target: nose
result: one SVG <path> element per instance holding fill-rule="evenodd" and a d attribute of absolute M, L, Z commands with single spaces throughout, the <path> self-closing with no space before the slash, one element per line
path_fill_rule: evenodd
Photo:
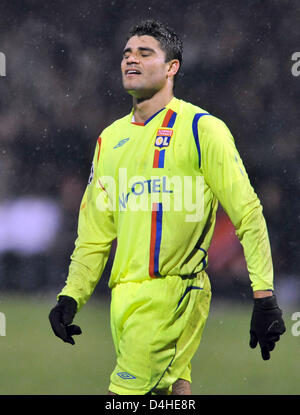
<path fill-rule="evenodd" d="M 139 59 L 138 58 L 134 53 L 129 53 L 131 54 L 127 57 L 126 62 L 128 64 L 130 64 L 139 63 Z"/>

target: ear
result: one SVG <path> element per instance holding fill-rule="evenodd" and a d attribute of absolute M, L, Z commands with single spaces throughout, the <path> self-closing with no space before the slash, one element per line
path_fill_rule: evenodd
<path fill-rule="evenodd" d="M 174 59 L 168 62 L 168 67 L 167 76 L 170 77 L 174 77 L 179 70 L 180 66 L 180 63 L 178 59 Z"/>

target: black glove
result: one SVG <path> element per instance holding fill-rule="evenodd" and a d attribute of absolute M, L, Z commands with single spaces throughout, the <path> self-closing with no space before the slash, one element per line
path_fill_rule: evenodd
<path fill-rule="evenodd" d="M 62 339 L 63 341 L 74 345 L 75 343 L 74 339 L 70 336 L 82 334 L 82 332 L 80 327 L 76 325 L 70 325 L 72 322 L 77 310 L 77 303 L 72 297 L 66 296 L 60 296 L 57 305 L 50 311 L 49 318 L 52 328 L 56 336 Z"/>
<path fill-rule="evenodd" d="M 278 307 L 275 295 L 267 297 L 254 299 L 254 304 L 250 328 L 250 342 L 249 344 L 251 348 L 255 348 L 258 342 L 259 343 L 263 360 L 270 360 L 270 353 L 275 347 L 275 343 L 286 330 L 284 322 L 282 318 L 282 310 Z"/>

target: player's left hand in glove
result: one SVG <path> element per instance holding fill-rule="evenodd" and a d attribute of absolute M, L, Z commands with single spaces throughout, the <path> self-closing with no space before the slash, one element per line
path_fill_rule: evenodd
<path fill-rule="evenodd" d="M 277 303 L 275 295 L 262 298 L 255 298 L 250 328 L 250 342 L 249 344 L 251 348 L 255 348 L 258 342 L 259 343 L 263 360 L 270 360 L 270 352 L 275 348 L 275 344 L 280 338 L 280 337 L 286 330 L 284 322 L 282 318 L 282 312 Z"/>
<path fill-rule="evenodd" d="M 66 296 L 60 296 L 57 304 L 50 312 L 49 317 L 50 323 L 52 327 L 54 333 L 65 342 L 75 345 L 75 342 L 72 336 L 81 334 L 82 332 L 80 327 L 76 325 L 71 325 L 77 310 L 77 303 L 72 297 Z"/>

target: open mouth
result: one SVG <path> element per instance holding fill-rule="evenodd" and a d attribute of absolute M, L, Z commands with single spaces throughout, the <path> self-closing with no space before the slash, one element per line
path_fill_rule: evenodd
<path fill-rule="evenodd" d="M 139 75 L 142 73 L 138 70 L 134 69 L 128 69 L 125 71 L 125 75 L 128 76 Z"/>

